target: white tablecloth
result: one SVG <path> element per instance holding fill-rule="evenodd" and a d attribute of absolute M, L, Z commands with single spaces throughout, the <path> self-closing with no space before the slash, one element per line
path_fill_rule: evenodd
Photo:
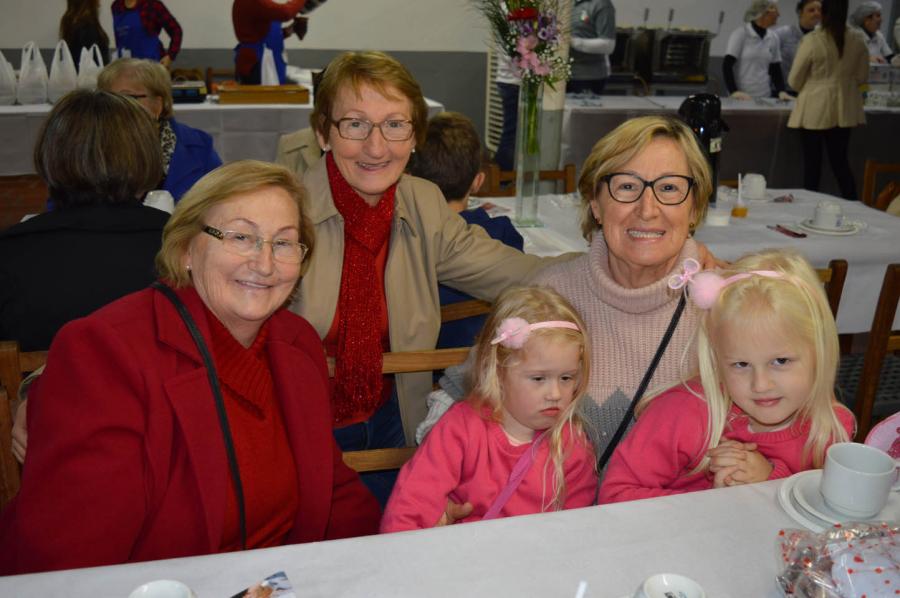
<path fill-rule="evenodd" d="M 131 589 L 147 581 L 162 578 L 177 579 L 191 586 L 200 598 L 225 598 L 278 570 L 285 570 L 299 596 L 346 597 L 501 597 L 573 597 L 580 580 L 588 581 L 587 598 L 613 598 L 632 593 L 642 579 L 659 572 L 681 573 L 698 581 L 711 598 L 761 598 L 781 596 L 776 586 L 776 538 L 780 527 L 799 527 L 779 508 L 775 494 L 780 481 L 541 515 L 511 518 L 421 531 L 237 553 L 35 575 L 0 578 L 0 596 L 39 596 L 43 598 L 125 597 Z"/>
<path fill-rule="evenodd" d="M 696 234 L 696 239 L 706 244 L 715 255 L 726 260 L 733 260 L 746 253 L 766 248 L 793 247 L 805 255 L 815 267 L 826 267 L 831 259 L 842 258 L 848 260 L 848 271 L 837 320 L 840 333 L 866 332 L 870 329 L 886 266 L 900 261 L 900 219 L 862 204 L 804 190 L 771 190 L 767 193 L 771 197 L 789 192 L 795 197 L 794 203 L 750 202 L 748 218 L 732 220 L 728 227 L 701 227 Z M 586 251 L 587 245 L 581 235 L 579 221 L 579 202 L 575 195 L 550 195 L 540 197 L 539 215 L 546 227 L 518 229 L 525 239 L 525 252 L 539 255 L 556 255 L 569 251 Z M 812 216 L 816 205 L 822 198 L 840 202 L 846 219 L 866 222 L 868 228 L 852 236 L 828 236 L 811 233 L 805 238 L 795 239 L 765 228 L 767 224 L 794 223 Z M 499 206 L 493 213 L 512 216 L 515 198 L 482 198 Z M 894 323 L 894 329 L 900 329 L 900 311 Z"/>
<path fill-rule="evenodd" d="M 309 126 L 309 116 L 313 104 L 257 104 L 253 105 L 233 104 L 200 103 L 200 104 L 175 104 L 175 116 L 178 121 L 209 133 L 213 137 L 216 150 L 224 162 L 243 159 L 274 160 L 279 136 Z M 41 125 L 51 109 L 49 104 L 29 106 L 0 106 L 0 176 L 34 173 L 32 153 Z M 428 99 L 429 117 L 445 109 L 441 103 Z"/>

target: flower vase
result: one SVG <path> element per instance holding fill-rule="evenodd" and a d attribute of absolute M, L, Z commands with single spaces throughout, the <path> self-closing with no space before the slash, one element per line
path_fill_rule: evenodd
<path fill-rule="evenodd" d="M 515 224 L 521 227 L 538 227 L 543 226 L 538 218 L 538 203 L 542 109 L 543 82 L 524 77 L 521 84 L 518 101 L 518 108 L 515 151 L 516 179 Z"/>

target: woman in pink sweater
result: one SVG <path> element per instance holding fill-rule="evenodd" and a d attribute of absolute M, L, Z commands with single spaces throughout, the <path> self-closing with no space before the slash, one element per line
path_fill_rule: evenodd
<path fill-rule="evenodd" d="M 474 391 L 467 400 L 456 404 L 437 423 L 414 456 L 402 469 L 381 521 L 381 532 L 428 528 L 446 522 L 445 511 L 448 501 L 473 507 L 463 522 L 593 505 L 596 486 L 595 458 L 576 413 L 589 377 L 590 350 L 583 322 L 570 304 L 552 290 L 536 287 L 522 287 L 509 289 L 500 296 L 475 345 Z"/>
<path fill-rule="evenodd" d="M 744 257 L 729 268 L 724 279 L 713 272 L 698 273 L 699 263 L 687 261 L 684 275 L 674 277 L 668 284 L 677 290 L 687 283 L 693 303 L 708 311 L 700 325 L 698 343 L 700 377 L 674 387 L 638 405 L 639 418 L 632 431 L 614 452 L 601 487 L 600 502 L 615 502 L 783 478 L 803 470 L 822 467 L 826 448 L 833 442 L 847 441 L 854 433 L 854 419 L 849 410 L 836 402 L 833 392 L 838 356 L 838 335 L 828 302 L 813 268 L 798 254 L 769 251 Z"/>

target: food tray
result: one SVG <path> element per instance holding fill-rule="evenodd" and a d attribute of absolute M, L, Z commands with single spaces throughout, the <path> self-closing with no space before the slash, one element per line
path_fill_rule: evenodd
<path fill-rule="evenodd" d="M 309 91 L 306 87 L 299 85 L 287 85 L 271 86 L 255 85 L 223 84 L 218 87 L 219 104 L 308 104 L 310 97 Z"/>

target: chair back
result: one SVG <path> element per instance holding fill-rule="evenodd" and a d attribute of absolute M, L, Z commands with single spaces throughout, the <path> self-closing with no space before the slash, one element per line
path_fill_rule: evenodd
<path fill-rule="evenodd" d="M 27 352 L 20 352 L 17 341 L 0 341 L 0 381 L 3 393 L 0 397 L 1 402 L 0 407 L 0 508 L 6 505 L 19 490 L 21 472 L 20 467 L 11 450 L 12 441 L 13 407 L 17 402 L 18 391 L 24 375 L 39 368 L 46 363 L 47 351 Z"/>
<path fill-rule="evenodd" d="M 900 331 L 891 330 L 900 299 L 900 263 L 894 263 L 887 267 L 863 359 L 862 369 L 854 407 L 857 420 L 857 439 L 865 439 L 872 425 L 872 418 L 875 400 L 879 385 L 882 366 L 888 353 L 900 351 Z"/>
<path fill-rule="evenodd" d="M 488 164 L 486 182 L 482 187 L 482 195 L 495 197 L 506 196 L 513 196 L 516 192 L 515 185 L 516 171 L 500 171 L 498 164 Z M 564 193 L 572 193 L 576 191 L 576 170 L 574 164 L 566 164 L 562 170 L 539 170 L 539 181 L 553 181 L 562 182 Z M 504 188 L 503 183 L 508 183 Z"/>
<path fill-rule="evenodd" d="M 833 315 L 836 319 L 841 299 L 843 287 L 846 279 L 848 264 L 846 260 L 840 259 L 836 259 L 829 262 L 828 267 L 815 270 L 818 276 L 823 285 Z"/>
<path fill-rule="evenodd" d="M 876 197 L 877 181 L 880 174 L 896 175 L 889 178 L 900 179 L 900 167 L 900 162 L 879 162 L 868 158 L 865 163 L 863 182 L 862 201 L 867 205 L 881 210 L 885 210 L 890 202 L 889 200 L 885 202 L 883 198 L 881 202 L 875 202 L 880 196 Z"/>
<path fill-rule="evenodd" d="M 407 373 L 440 370 L 464 362 L 469 352 L 469 347 L 457 348 L 384 353 L 382 371 L 385 374 Z M 343 452 L 344 463 L 359 473 L 398 469 L 411 458 L 415 451 L 415 447 L 402 447 Z M 330 357 L 328 361 L 329 375 L 334 376 L 334 361 Z"/>
<path fill-rule="evenodd" d="M 452 322 L 474 316 L 487 314 L 491 311 L 492 303 L 477 299 L 471 299 L 441 306 L 441 323 Z"/>

